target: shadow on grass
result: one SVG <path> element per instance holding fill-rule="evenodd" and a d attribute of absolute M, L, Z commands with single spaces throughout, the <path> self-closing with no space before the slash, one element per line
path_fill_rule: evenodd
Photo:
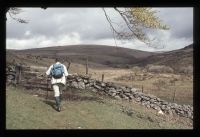
<path fill-rule="evenodd" d="M 77 92 L 74 92 L 70 90 L 68 91 L 64 91 L 62 95 L 61 96 L 61 101 L 96 101 L 102 103 L 103 103 L 103 99 L 99 98 L 100 97 L 93 96 L 83 95 L 85 94 L 81 95 Z M 53 102 L 50 101 L 55 100 L 53 93 L 54 92 L 50 92 L 49 94 L 48 92 L 48 96 L 45 94 L 38 94 L 38 96 L 46 99 L 46 102 L 47 103 L 51 104 L 51 106 Z M 47 102 L 48 101 L 49 99 L 49 102 Z"/>
<path fill-rule="evenodd" d="M 54 109 L 56 110 L 55 106 L 55 102 L 54 102 L 47 100 L 42 100 L 44 103 L 50 106 Z"/>

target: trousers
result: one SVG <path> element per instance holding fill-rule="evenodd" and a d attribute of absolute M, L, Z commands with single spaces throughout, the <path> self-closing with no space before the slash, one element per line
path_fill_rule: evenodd
<path fill-rule="evenodd" d="M 64 85 L 60 83 L 56 83 L 58 84 L 53 84 L 54 96 L 55 97 L 61 96 L 59 95 L 62 94 L 62 92 Z"/>

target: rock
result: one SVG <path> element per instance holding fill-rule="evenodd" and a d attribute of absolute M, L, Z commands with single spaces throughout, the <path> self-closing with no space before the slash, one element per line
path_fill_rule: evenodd
<path fill-rule="evenodd" d="M 169 103 L 165 101 L 164 101 L 160 104 L 167 105 Z"/>
<path fill-rule="evenodd" d="M 81 78 L 83 78 L 87 80 L 91 77 L 88 76 L 86 75 Z"/>
<path fill-rule="evenodd" d="M 147 104 L 151 104 L 150 101 L 146 101 Z"/>
<path fill-rule="evenodd" d="M 165 107 L 167 106 L 163 105 L 161 107 L 162 110 L 165 110 Z"/>
<path fill-rule="evenodd" d="M 83 82 L 85 83 L 89 83 L 87 82 L 89 81 L 84 79 Z"/>
<path fill-rule="evenodd" d="M 167 112 L 170 116 L 173 116 L 173 114 L 172 110 L 169 109 Z"/>
<path fill-rule="evenodd" d="M 102 89 L 101 87 L 95 84 L 94 87 L 99 90 Z"/>
<path fill-rule="evenodd" d="M 68 74 L 67 79 L 73 79 L 74 77 L 74 75 L 69 75 Z"/>
<path fill-rule="evenodd" d="M 145 96 L 141 96 L 141 98 L 144 100 L 148 100 L 146 101 L 150 100 L 150 98 Z"/>
<path fill-rule="evenodd" d="M 107 94 L 110 96 L 112 96 L 112 93 L 110 92 Z"/>
<path fill-rule="evenodd" d="M 129 93 L 123 93 L 127 96 L 131 96 L 131 94 Z"/>
<path fill-rule="evenodd" d="M 125 89 L 126 91 L 126 87 L 124 86 L 119 87 L 124 91 Z"/>
<path fill-rule="evenodd" d="M 77 78 L 76 80 L 79 82 L 84 80 L 83 79 L 78 77 Z"/>
<path fill-rule="evenodd" d="M 134 97 L 131 95 L 130 94 L 129 99 L 133 99 Z"/>
<path fill-rule="evenodd" d="M 81 81 L 79 82 L 78 83 L 78 88 L 83 89 L 85 89 L 85 83 Z"/>
<path fill-rule="evenodd" d="M 156 105 L 149 103 L 151 104 L 149 104 L 151 108 L 152 108 Z"/>
<path fill-rule="evenodd" d="M 115 99 L 120 100 L 121 100 L 121 97 L 117 95 L 116 94 Z"/>
<path fill-rule="evenodd" d="M 137 98 L 140 97 L 138 93 L 137 93 L 133 95 L 136 99 Z"/>
<path fill-rule="evenodd" d="M 159 106 L 155 106 L 155 104 L 152 108 L 156 110 L 160 110 L 160 107 Z"/>
<path fill-rule="evenodd" d="M 155 101 L 155 99 L 150 99 L 149 101 L 152 103 L 156 102 Z"/>
<path fill-rule="evenodd" d="M 129 97 L 125 96 L 124 98 L 125 100 L 129 100 Z"/>
<path fill-rule="evenodd" d="M 112 93 L 111 97 L 112 95 L 113 97 L 116 96 L 116 93 Z"/>
<path fill-rule="evenodd" d="M 117 93 L 116 92 L 115 88 L 111 88 L 110 87 L 109 92 L 113 93 L 113 92 Z"/>
<path fill-rule="evenodd" d="M 89 86 L 88 89 L 94 89 L 94 87 Z"/>
<path fill-rule="evenodd" d="M 141 100 L 140 96 L 139 98 L 138 96 L 135 100 L 138 102 L 142 101 Z"/>
<path fill-rule="evenodd" d="M 132 93 L 137 91 L 137 89 L 135 88 L 131 88 L 131 91 Z"/>
<path fill-rule="evenodd" d="M 158 113 L 160 115 L 164 115 L 163 111 L 161 110 L 159 110 Z"/>
<path fill-rule="evenodd" d="M 72 87 L 78 88 L 79 87 L 77 82 L 73 81 L 71 84 Z"/>
<path fill-rule="evenodd" d="M 160 101 L 160 98 L 156 98 L 157 101 Z"/>
<path fill-rule="evenodd" d="M 87 89 L 90 85 L 91 84 L 85 84 L 85 86 Z"/>
<path fill-rule="evenodd" d="M 150 105 L 148 104 L 145 106 L 148 108 L 150 108 Z"/>
<path fill-rule="evenodd" d="M 124 91 L 120 88 L 117 88 L 116 90 L 117 92 L 121 92 Z"/>
<path fill-rule="evenodd" d="M 170 107 L 168 106 L 167 105 L 165 109 L 167 110 L 170 110 Z"/>
<path fill-rule="evenodd" d="M 193 111 L 193 107 L 190 106 L 190 110 Z"/>
<path fill-rule="evenodd" d="M 135 112 L 131 109 L 129 109 L 128 111 L 127 109 L 127 114 L 128 116 L 132 116 L 134 113 Z"/>
<path fill-rule="evenodd" d="M 125 88 L 127 89 L 123 90 L 125 93 L 130 93 L 130 89 L 129 88 Z"/>
<path fill-rule="evenodd" d="M 114 83 L 110 82 L 108 82 L 105 84 L 109 87 L 113 87 Z"/>
<path fill-rule="evenodd" d="M 92 82 L 88 84 L 91 86 L 89 87 L 94 86 L 94 83 Z"/>
<path fill-rule="evenodd" d="M 143 101 L 141 104 L 141 105 L 145 106 L 146 104 L 147 103 Z"/>
<path fill-rule="evenodd" d="M 125 96 L 123 93 L 121 93 L 118 95 L 122 98 L 126 97 Z"/>
<path fill-rule="evenodd" d="M 101 85 L 103 87 L 107 86 L 106 85 L 106 84 L 102 82 Z"/>
<path fill-rule="evenodd" d="M 95 89 L 91 89 L 93 90 L 91 91 L 96 93 L 98 91 Z"/>
<path fill-rule="evenodd" d="M 184 116 L 184 111 L 179 111 L 180 115 L 180 116 Z"/>

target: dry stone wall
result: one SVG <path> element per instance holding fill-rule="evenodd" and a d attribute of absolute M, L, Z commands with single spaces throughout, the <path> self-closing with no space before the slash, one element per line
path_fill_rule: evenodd
<path fill-rule="evenodd" d="M 120 85 L 110 82 L 103 82 L 89 78 L 88 76 L 74 75 L 69 75 L 67 79 L 67 86 L 70 87 L 80 89 L 87 89 L 93 91 L 91 92 L 96 92 L 110 96 L 116 99 L 120 99 L 129 100 L 129 101 L 133 100 L 148 108 L 151 108 L 157 110 L 162 110 L 164 113 L 169 114 L 171 115 L 176 114 L 180 116 L 187 117 L 191 119 L 193 119 L 193 107 L 189 105 L 179 105 L 175 103 L 171 103 L 161 99 L 155 96 L 147 94 L 142 93 L 139 89 L 134 88 Z"/>

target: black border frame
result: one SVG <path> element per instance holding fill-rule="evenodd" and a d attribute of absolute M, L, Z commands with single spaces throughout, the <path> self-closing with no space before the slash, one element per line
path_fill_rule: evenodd
<path fill-rule="evenodd" d="M 42 0 L 19 0 L 15 1 L 9 0 L 5 1 L 0 3 L 0 13 L 1 25 L 0 38 L 1 42 L 0 51 L 1 56 L 0 59 L 0 64 L 1 68 L 0 71 L 2 75 L 0 82 L 1 84 L 0 101 L 2 101 L 0 104 L 0 111 L 1 115 L 0 117 L 1 125 L 0 136 L 20 135 L 21 136 L 53 136 L 57 135 L 72 136 L 81 136 L 85 135 L 89 136 L 104 135 L 132 136 L 134 135 L 138 136 L 149 135 L 147 136 L 154 135 L 159 135 L 159 136 L 164 134 L 169 135 L 174 135 L 176 136 L 181 134 L 188 136 L 194 135 L 195 132 L 199 131 L 200 124 L 199 117 L 199 112 L 200 108 L 198 104 L 199 98 L 200 96 L 198 90 L 198 84 L 197 84 L 200 80 L 200 76 L 199 71 L 200 69 L 198 65 L 200 64 L 198 57 L 199 51 L 199 4 L 198 0 L 163 0 L 159 1 L 151 0 L 139 0 L 141 1 L 127 0 L 128 1 L 122 0 L 115 1 L 109 0 L 79 0 L 81 1 L 75 0 L 71 1 L 59 0 L 54 0 L 56 1 L 50 0 L 46 1 Z M 97 129 L 91 130 L 6 130 L 6 117 L 5 112 L 6 108 L 4 102 L 5 104 L 5 92 L 1 92 L 6 89 L 5 74 L 5 70 L 6 38 L 6 9 L 9 7 L 39 7 L 43 8 L 52 7 L 133 7 L 131 6 L 148 7 L 194 7 L 194 22 L 193 26 L 194 54 L 194 93 L 193 91 L 194 97 L 194 121 L 193 130 L 145 130 L 147 129 L 141 130 L 111 130 L 113 129 L 105 130 L 95 130 Z"/>

